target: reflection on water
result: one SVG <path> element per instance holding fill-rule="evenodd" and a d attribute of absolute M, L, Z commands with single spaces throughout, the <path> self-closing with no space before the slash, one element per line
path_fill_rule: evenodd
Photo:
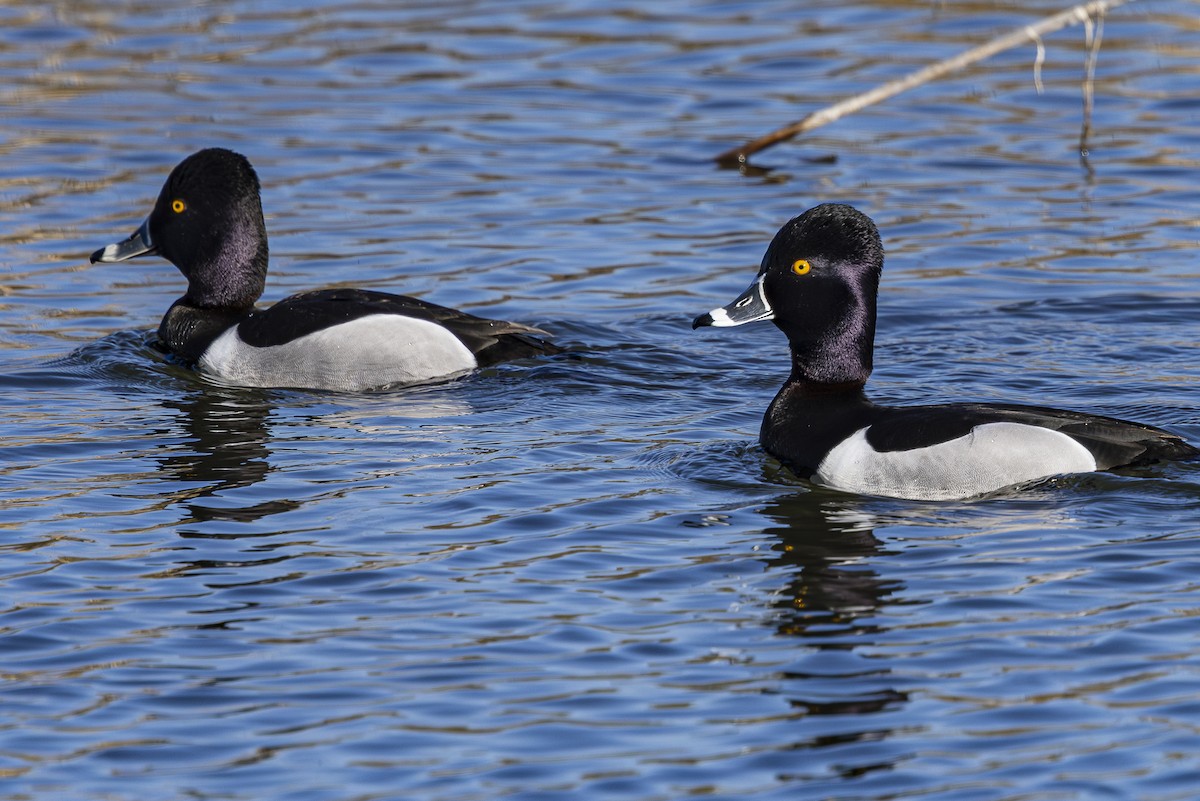
<path fill-rule="evenodd" d="M 271 407 L 267 393 L 225 390 L 205 386 L 201 391 L 188 393 L 184 398 L 166 400 L 164 406 L 179 413 L 188 439 L 160 459 L 160 468 L 166 480 L 198 485 L 172 493 L 172 503 L 183 505 L 194 514 L 221 514 L 197 505 L 195 501 L 238 488 L 250 486 L 264 479 L 270 471 L 267 420 Z M 253 520 L 272 511 L 253 512 L 234 510 L 224 513 L 236 515 L 232 519 Z"/>
<path fill-rule="evenodd" d="M 779 556 L 768 563 L 772 568 L 788 570 L 792 578 L 777 604 L 784 616 L 778 631 L 782 633 L 806 638 L 812 629 L 817 629 L 814 639 L 819 642 L 835 634 L 838 647 L 846 647 L 841 638 L 868 635 L 874 630 L 870 624 L 860 626 L 857 621 L 861 616 L 871 620 L 874 611 L 886 602 L 894 603 L 892 595 L 902 589 L 902 585 L 882 580 L 867 565 L 886 551 L 873 533 L 873 520 L 869 515 L 837 502 L 814 503 L 811 497 L 803 496 L 777 499 L 762 511 L 779 525 L 766 530 L 780 540 L 772 547 Z"/>
<path fill-rule="evenodd" d="M 770 325 L 721 342 L 692 335 L 689 320 L 739 289 L 779 224 L 819 201 L 855 202 L 879 222 L 888 248 L 872 395 L 890 403 L 989 400 L 1079 408 L 1161 424 L 1199 441 L 1196 237 L 1195 9 L 1178 0 L 1113 11 L 1106 20 L 1089 161 L 1079 163 L 1081 37 L 1047 36 L 1042 94 L 1032 82 L 1033 48 L 1019 49 L 764 153 L 752 171 L 717 170 L 709 159 L 722 149 L 1056 9 L 1047 3 L 599 3 L 167 2 L 0 4 L 0 155 L 0 637 L 0 798 L 92 801 L 302 799 L 684 798 L 1191 799 L 1196 789 L 1195 465 L 1069 478 L 975 503 L 919 504 L 816 490 L 782 470 L 756 443 L 762 413 L 786 371 L 786 344 Z M 266 302 L 309 288 L 357 284 L 548 328 L 572 356 L 490 369 L 443 385 L 361 395 L 221 388 L 161 357 L 151 331 L 184 284 L 164 260 L 90 266 L 87 255 L 143 212 L 182 155 L 213 144 L 245 151 L 262 177 L 273 255 Z"/>
<path fill-rule="evenodd" d="M 770 546 L 777 555 L 766 562 L 773 574 L 790 577 L 771 605 L 778 610 L 777 632 L 782 636 L 798 638 L 797 646 L 817 652 L 838 651 L 850 653 L 876 645 L 876 638 L 887 634 L 877 615 L 880 609 L 903 602 L 904 582 L 882 576 L 871 565 L 885 558 L 889 549 L 874 535 L 874 518 L 851 499 L 826 497 L 815 503 L 811 495 L 781 496 L 764 505 L 763 514 L 772 524 L 764 531 L 778 540 Z M 826 749 L 866 742 L 876 743 L 893 736 L 893 721 L 879 722 L 877 713 L 902 711 L 909 693 L 895 688 L 887 665 L 843 658 L 832 669 L 782 671 L 782 693 L 803 722 L 813 718 L 831 722 L 811 725 L 820 732 L 803 741 L 793 743 L 791 748 Z M 881 760 L 848 761 L 837 770 L 846 778 L 890 768 L 897 757 L 893 754 Z"/>

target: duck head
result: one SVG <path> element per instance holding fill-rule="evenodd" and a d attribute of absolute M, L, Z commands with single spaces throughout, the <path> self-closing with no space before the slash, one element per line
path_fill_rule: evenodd
<path fill-rule="evenodd" d="M 883 248 L 878 230 L 870 218 L 848 205 L 823 203 L 790 220 L 778 231 L 767 250 L 753 284 L 732 302 L 695 318 L 693 327 L 730 327 L 770 319 L 788 337 L 792 355 L 792 379 L 815 384 L 864 384 L 872 370 L 878 284 L 883 264 Z"/>
<path fill-rule="evenodd" d="M 204 308 L 241 308 L 252 306 L 264 290 L 268 259 L 268 247 L 257 176 L 246 157 L 223 148 L 211 148 L 195 152 L 175 167 L 168 177 L 149 216 L 129 238 L 93 252 L 91 262 L 118 262 L 138 256 L 158 254 L 175 265 L 188 280 L 187 303 Z"/>

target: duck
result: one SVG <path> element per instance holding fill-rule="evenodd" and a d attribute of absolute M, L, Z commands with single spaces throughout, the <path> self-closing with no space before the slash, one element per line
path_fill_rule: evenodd
<path fill-rule="evenodd" d="M 170 172 L 148 217 L 128 238 L 94 251 L 91 263 L 112 263 L 155 254 L 172 263 L 187 280 L 187 292 L 170 306 L 156 330 L 160 348 L 176 360 L 219 382 L 233 386 L 350 391 L 426 383 L 453 378 L 497 363 L 561 352 L 543 330 L 519 323 L 488 319 L 412 297 L 359 288 L 319 289 L 292 295 L 262 310 L 255 305 L 264 292 L 268 267 L 268 245 L 258 176 L 245 155 L 214 146 L 189 155 Z"/>
<path fill-rule="evenodd" d="M 785 334 L 790 344 L 791 373 L 764 413 L 759 439 L 763 449 L 800 477 L 817 485 L 850 493 L 917 500 L 964 500 L 1058 476 L 1196 458 L 1200 451 L 1179 436 L 1159 428 L 1093 414 L 1035 406 L 966 402 L 911 406 L 880 406 L 869 401 L 864 388 L 872 371 L 878 288 L 885 255 L 878 228 L 868 216 L 848 204 L 827 203 L 813 207 L 786 223 L 774 237 L 749 288 L 730 303 L 696 317 L 691 327 L 732 327 L 770 320 Z"/>

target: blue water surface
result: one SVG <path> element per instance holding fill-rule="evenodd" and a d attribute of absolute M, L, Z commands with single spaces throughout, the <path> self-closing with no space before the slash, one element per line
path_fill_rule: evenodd
<path fill-rule="evenodd" d="M 975 501 L 919 504 L 816 489 L 786 472 L 756 444 L 760 415 L 787 372 L 786 344 L 773 326 L 691 332 L 690 320 L 745 288 L 776 228 L 818 201 L 854 202 L 879 222 L 887 250 L 872 397 L 896 404 L 976 399 L 1042 403 L 1144 420 L 1200 441 L 1199 101 L 1195 89 L 1200 30 L 1187 0 L 1144 0 L 1105 18 L 1087 156 L 1081 158 L 1083 27 L 1045 36 L 1041 69 L 1029 44 L 759 154 L 743 169 L 718 169 L 711 158 L 727 148 L 1060 9 L 1049 1 L 484 2 L 84 1 L 0 6 L 0 604 L 0 798 L 4 801 L 305 801 L 678 798 L 993 801 L 1195 798 L 1200 781 L 1200 465 L 1179 464 L 1059 479 Z M 481 371 L 452 383 L 355 395 L 223 387 L 163 359 L 152 332 L 185 283 L 163 260 L 89 265 L 88 253 L 133 231 L 176 161 L 206 145 L 243 151 L 260 173 L 273 259 L 265 301 L 314 287 L 356 284 L 545 327 L 570 353 Z"/>

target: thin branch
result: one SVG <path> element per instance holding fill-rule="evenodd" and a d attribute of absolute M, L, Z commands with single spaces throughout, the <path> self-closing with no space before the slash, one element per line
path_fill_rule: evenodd
<path fill-rule="evenodd" d="M 1043 84 L 1041 79 L 1042 73 L 1042 69 L 1045 59 L 1045 48 L 1042 37 L 1035 35 L 1034 40 L 1036 47 L 1036 53 L 1034 67 L 1034 84 L 1038 95 L 1043 95 Z"/>
<path fill-rule="evenodd" d="M 715 161 L 724 165 L 743 164 L 753 154 L 908 90 L 925 84 L 999 53 L 1030 41 L 1038 42 L 1042 36 L 1082 22 L 1090 25 L 1093 16 L 1099 16 L 1132 0 L 1090 0 L 992 40 L 944 61 L 933 64 L 906 76 L 812 113 L 802 119 L 743 145 L 726 151 L 716 156 Z"/>
<path fill-rule="evenodd" d="M 1081 131 L 1079 148 L 1081 156 L 1085 158 L 1088 156 L 1088 143 L 1090 138 L 1092 117 L 1094 101 L 1093 97 L 1094 93 L 1093 89 L 1095 70 L 1103 34 L 1104 12 L 1098 14 L 1094 26 L 1090 18 L 1085 25 L 1085 42 L 1087 49 L 1083 87 L 1083 121 Z"/>

